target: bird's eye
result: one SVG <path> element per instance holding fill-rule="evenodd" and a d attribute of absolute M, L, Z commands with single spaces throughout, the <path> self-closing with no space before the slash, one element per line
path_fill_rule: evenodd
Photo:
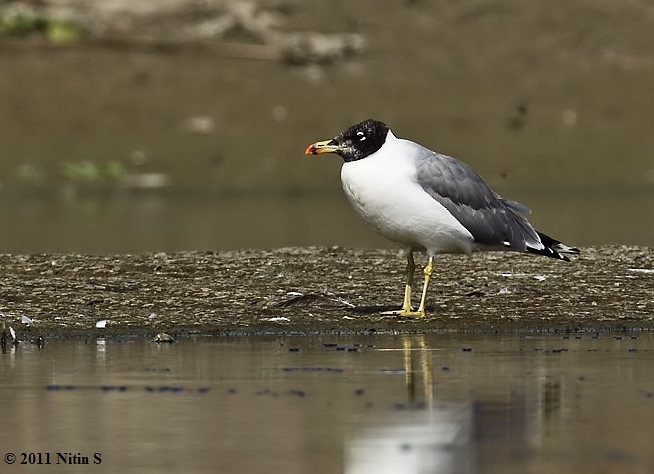
<path fill-rule="evenodd" d="M 359 136 L 359 141 L 361 141 L 361 142 L 366 140 L 366 137 L 364 133 L 365 132 L 359 131 L 357 133 L 358 138 Z"/>

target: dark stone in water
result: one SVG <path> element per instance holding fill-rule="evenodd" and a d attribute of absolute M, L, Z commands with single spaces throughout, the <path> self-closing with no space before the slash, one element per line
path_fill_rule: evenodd
<path fill-rule="evenodd" d="M 277 396 L 277 394 L 269 389 L 265 388 L 267 389 L 258 390 L 260 391 L 255 392 L 255 395 L 261 396 L 262 395 L 266 395 Z"/>
<path fill-rule="evenodd" d="M 364 389 L 356 389 L 354 393 L 356 394 L 354 395 L 360 396 L 364 395 L 365 391 Z"/>
<path fill-rule="evenodd" d="M 287 350 L 290 352 L 299 352 L 300 350 L 299 348 L 295 347 L 291 347 Z"/>
<path fill-rule="evenodd" d="M 74 385 L 65 385 L 51 384 L 46 386 L 46 390 L 53 391 L 67 390 L 65 391 L 75 390 L 77 387 Z"/>
<path fill-rule="evenodd" d="M 463 350 L 461 351 L 466 352 L 472 352 L 472 348 L 466 347 L 461 349 Z"/>

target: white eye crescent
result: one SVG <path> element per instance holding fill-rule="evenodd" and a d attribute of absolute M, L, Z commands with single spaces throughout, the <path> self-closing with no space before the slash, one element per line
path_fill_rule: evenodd
<path fill-rule="evenodd" d="M 365 141 L 366 139 L 364 132 L 360 131 L 358 131 L 357 134 L 360 138 L 359 140 L 361 141 Z"/>

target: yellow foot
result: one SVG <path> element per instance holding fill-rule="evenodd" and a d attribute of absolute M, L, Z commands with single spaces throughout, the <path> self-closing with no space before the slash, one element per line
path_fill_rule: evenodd
<path fill-rule="evenodd" d="M 417 311 L 401 309 L 399 310 L 384 311 L 380 314 L 385 315 L 393 315 L 412 318 L 421 318 L 425 316 L 425 311 Z"/>

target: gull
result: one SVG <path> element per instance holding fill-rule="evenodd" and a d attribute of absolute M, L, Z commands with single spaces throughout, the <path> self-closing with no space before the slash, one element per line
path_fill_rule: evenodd
<path fill-rule="evenodd" d="M 416 318 L 425 317 L 425 302 L 436 254 L 461 253 L 468 255 L 480 251 L 513 251 L 545 256 L 564 261 L 570 261 L 566 254 L 578 254 L 580 249 L 569 246 L 534 229 L 523 215 L 531 212 L 527 206 L 500 196 L 468 165 L 452 157 L 438 153 L 409 140 L 397 138 L 384 122 L 368 119 L 345 130 L 332 139 L 316 142 L 306 147 L 305 154 L 310 155 L 333 153 L 342 157 L 341 179 L 343 190 L 356 212 L 382 235 L 404 247 L 407 260 L 407 275 L 404 298 L 401 309 L 384 313 Z M 411 297 L 415 265 L 413 253 L 423 251 L 427 253 L 428 261 L 423 271 L 424 281 L 420 303 L 417 310 L 413 310 Z"/>

